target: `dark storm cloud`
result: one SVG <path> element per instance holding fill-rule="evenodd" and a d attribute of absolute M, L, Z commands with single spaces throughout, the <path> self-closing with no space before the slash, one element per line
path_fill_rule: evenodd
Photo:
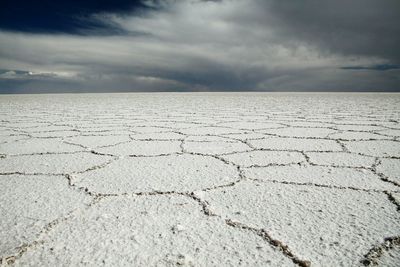
<path fill-rule="evenodd" d="M 241 90 L 280 91 L 400 91 L 399 56 L 395 45 L 399 43 L 399 21 L 397 1 L 362 0 L 348 1 L 317 1 L 237 0 L 207 1 L 147 0 L 124 6 L 129 1 L 118 1 L 112 8 L 100 1 L 100 7 L 88 8 L 77 18 L 75 11 L 66 11 L 66 17 L 75 19 L 76 24 L 67 29 L 57 25 L 31 30 L 16 27 L 12 31 L 0 23 L 0 70 L 0 92 L 32 92 L 175 91 L 237 91 Z"/>
<path fill-rule="evenodd" d="M 75 33 L 79 33 L 96 30 L 100 32 L 117 33 L 117 29 L 108 27 L 104 24 L 97 21 L 90 21 L 85 19 L 88 15 L 105 12 L 117 12 L 122 13 L 137 10 L 145 7 L 141 1 L 137 0 L 44 0 L 36 1 L 30 0 L 2 0 L 0 11 L 0 28 L 7 30 L 29 32 Z"/>
<path fill-rule="evenodd" d="M 400 65 L 394 64 L 380 64 L 382 65 L 364 66 L 351 66 L 341 67 L 341 69 L 354 70 L 370 70 L 383 71 L 396 69 L 400 69 Z"/>

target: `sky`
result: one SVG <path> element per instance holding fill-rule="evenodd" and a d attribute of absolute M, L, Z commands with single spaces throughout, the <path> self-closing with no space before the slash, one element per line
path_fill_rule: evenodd
<path fill-rule="evenodd" d="M 293 1 L 271 0 L 160 0 L 125 1 L 121 0 L 44 0 L 38 1 L 2 0 L 0 11 L 0 93 L 122 92 L 184 91 L 373 91 L 400 92 L 400 0 L 301 0 Z"/>

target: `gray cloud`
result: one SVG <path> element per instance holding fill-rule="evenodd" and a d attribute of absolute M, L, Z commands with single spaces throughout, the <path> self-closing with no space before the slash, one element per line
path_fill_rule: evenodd
<path fill-rule="evenodd" d="M 382 90 L 393 91 L 400 90 L 400 74 L 398 70 L 374 71 L 372 66 L 397 65 L 400 59 L 396 46 L 399 42 L 399 1 L 360 0 L 352 1 L 314 1 L 310 0 L 294 1 L 229 0 L 221 1 L 166 1 L 145 1 L 152 9 L 130 14 L 96 14 L 86 19 L 99 20 L 112 27 L 118 28 L 120 34 L 109 36 L 103 34 L 83 35 L 14 33 L 6 31 L 0 32 L 0 69 L 4 70 L 0 75 L 0 92 L 107 91 L 143 91 L 254 90 L 277 91 L 357 90 L 366 91 Z M 351 66 L 364 66 L 356 70 L 345 69 Z"/>
<path fill-rule="evenodd" d="M 269 12 L 276 15 L 272 17 L 282 33 L 310 44 L 316 45 L 322 50 L 328 50 L 332 52 L 347 55 L 369 56 L 374 57 L 384 58 L 390 61 L 400 61 L 400 53 L 398 48 L 400 41 L 400 2 L 396 0 L 387 0 L 383 1 L 375 0 L 348 0 L 325 1 L 305 0 L 292 2 L 274 0 L 276 1 L 268 1 Z"/>

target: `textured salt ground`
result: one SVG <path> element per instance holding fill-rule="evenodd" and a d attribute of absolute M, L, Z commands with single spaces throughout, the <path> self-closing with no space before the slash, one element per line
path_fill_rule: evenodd
<path fill-rule="evenodd" d="M 358 263 L 357 259 L 362 258 L 364 251 L 368 250 L 371 244 L 379 242 L 382 236 L 390 236 L 397 235 L 400 228 L 400 215 L 385 196 L 375 193 L 356 192 L 352 190 L 343 190 L 276 184 L 270 183 L 266 184 L 250 182 L 244 182 L 239 186 L 231 187 L 200 194 L 210 205 L 210 211 L 228 218 L 258 228 L 268 229 L 271 235 L 286 244 L 295 251 L 312 262 L 329 262 L 334 266 L 342 265 L 347 266 L 353 266 Z"/>
<path fill-rule="evenodd" d="M 343 152 L 308 152 L 307 155 L 311 164 L 316 165 L 332 166 L 341 167 L 356 167 L 360 168 L 364 167 L 365 168 L 372 167 L 376 161 L 374 157 L 370 157 L 361 155 L 357 155 L 349 153 Z"/>
<path fill-rule="evenodd" d="M 379 140 L 375 141 L 357 141 L 359 142 L 353 141 L 345 142 L 346 146 L 350 152 L 363 154 L 371 156 L 386 157 L 400 157 L 400 142 L 396 141 L 384 141 Z"/>
<path fill-rule="evenodd" d="M 238 153 L 222 156 L 220 157 L 237 165 L 244 167 L 259 166 L 263 166 L 285 164 L 292 164 L 300 163 L 305 161 L 305 157 L 301 153 L 297 152 L 275 151 L 252 151 L 248 152 Z"/>
<path fill-rule="evenodd" d="M 319 138 L 317 137 L 323 138 L 328 136 L 328 135 L 336 133 L 337 131 L 331 129 L 323 128 L 313 128 L 309 127 L 311 128 L 289 128 L 271 129 L 259 131 L 257 132 L 260 132 L 271 135 L 275 135 L 287 137 L 312 137 Z"/>
<path fill-rule="evenodd" d="M 169 154 L 173 153 L 177 153 L 181 151 L 180 144 L 181 146 L 181 142 L 177 141 L 139 141 L 133 140 L 130 142 L 117 144 L 117 145 L 100 148 L 95 149 L 95 151 L 100 153 L 107 154 L 122 156 L 136 155 L 137 156 L 153 156 Z"/>
<path fill-rule="evenodd" d="M 2 144 L 0 148 L 0 154 L 14 155 L 19 154 L 47 153 L 69 152 L 73 152 L 81 150 L 81 149 L 71 145 L 63 143 L 60 139 L 56 138 L 46 139 L 33 138 L 31 139 L 26 139 L 15 142 L 10 143 Z"/>
<path fill-rule="evenodd" d="M 362 169 L 340 168 L 316 166 L 303 166 L 295 165 L 293 166 L 274 166 L 259 168 L 251 168 L 244 171 L 245 176 L 251 179 L 286 182 L 301 183 L 309 183 L 328 186 L 349 187 L 363 189 L 397 190 L 399 188 L 394 185 L 381 180 L 380 177 L 369 170 Z"/>
<path fill-rule="evenodd" d="M 89 135 L 85 136 L 77 136 L 65 138 L 64 141 L 70 144 L 75 144 L 88 148 L 93 148 L 105 146 L 113 146 L 121 143 L 128 142 L 130 139 L 128 135 L 124 136 L 117 135 L 113 136 L 98 136 Z"/>
<path fill-rule="evenodd" d="M 41 176 L 19 175 L 8 175 L 0 178 L 0 186 L 1 190 L 0 199 L 1 206 L 0 211 L 0 238 L 1 242 L 0 251 L 1 255 L 7 255 L 16 252 L 16 248 L 23 244 L 35 241 L 40 232 L 47 224 L 68 213 L 74 210 L 82 207 L 90 202 L 90 197 L 76 192 L 67 187 L 68 182 L 65 178 L 57 176 Z"/>
<path fill-rule="evenodd" d="M 109 156 L 100 156 L 92 153 L 84 152 L 78 152 L 80 153 L 64 154 L 37 154 L 31 155 L 9 156 L 0 160 L 1 173 L 26 173 L 33 174 L 37 173 L 48 174 L 59 174 L 81 172 L 98 166 L 102 166 L 110 161 L 113 158 Z"/>
<path fill-rule="evenodd" d="M 275 137 L 261 139 L 253 140 L 249 140 L 249 144 L 256 148 L 260 149 L 279 150 L 286 150 L 309 151 L 342 151 L 341 146 L 333 140 L 311 139 L 294 138 L 292 137 L 285 138 Z"/>
<path fill-rule="evenodd" d="M 391 137 L 380 134 L 376 133 L 364 132 L 339 132 L 341 133 L 337 133 L 329 134 L 329 137 L 335 139 L 348 141 L 359 140 L 378 140 L 391 139 Z"/>
<path fill-rule="evenodd" d="M 380 163 L 377 167 L 377 171 L 384 174 L 386 176 L 391 180 L 397 182 L 399 185 L 400 183 L 400 159 L 384 158 L 386 159 L 382 159 Z"/>
<path fill-rule="evenodd" d="M 192 142 L 188 141 L 190 142 L 185 142 L 183 145 L 184 150 L 193 153 L 198 153 L 211 155 L 215 155 L 227 153 L 237 152 L 241 152 L 250 150 L 250 147 L 248 145 L 238 142 L 215 142 L 211 141 L 205 142 Z"/>
<path fill-rule="evenodd" d="M 377 261 L 378 265 L 392 267 L 396 267 L 399 265 L 400 261 L 400 248 L 398 247 L 394 248 L 394 249 L 384 253 L 382 257 Z"/>
<path fill-rule="evenodd" d="M 130 137 L 135 140 L 159 140 L 163 141 L 168 140 L 180 140 L 184 138 L 185 136 L 182 134 L 177 133 L 173 132 L 163 132 L 159 133 L 140 133 L 132 134 Z"/>
<path fill-rule="evenodd" d="M 149 157 L 142 158 L 134 157 L 120 159 L 102 168 L 74 175 L 74 180 L 80 186 L 87 188 L 91 191 L 106 194 L 108 193 L 113 194 L 161 191 L 167 192 L 172 191 L 178 191 L 182 192 L 199 190 L 203 188 L 210 188 L 229 184 L 239 179 L 235 166 L 229 165 L 217 159 L 210 157 L 195 155 L 169 155 L 171 156 Z"/>
<path fill-rule="evenodd" d="M 399 266 L 400 232 L 400 146 L 400 96 L 395 94 L 252 94 L 129 94 L 10 96 L 0 96 L 0 253 L 1 265 L 30 266 L 103 266 L 311 266 Z"/>
<path fill-rule="evenodd" d="M 141 266 L 211 266 L 215 265 L 234 266 L 242 265 L 253 266 L 268 264 L 276 266 L 294 266 L 294 264 L 275 249 L 267 245 L 261 237 L 249 234 L 244 230 L 226 227 L 223 221 L 216 218 L 204 216 L 198 204 L 193 201 L 181 196 L 160 196 L 156 198 L 147 196 L 138 198 L 116 198 L 102 201 L 97 207 L 75 217 L 53 231 L 36 250 L 26 253 L 20 260 L 17 265 L 24 266 L 46 266 L 63 265 L 68 266 L 85 265 L 126 266 L 130 265 Z"/>
<path fill-rule="evenodd" d="M 45 138 L 64 137 L 74 137 L 80 135 L 80 133 L 76 131 L 66 131 L 60 130 L 62 131 L 56 131 L 34 132 L 30 132 L 29 135 L 33 137 L 41 138 Z"/>

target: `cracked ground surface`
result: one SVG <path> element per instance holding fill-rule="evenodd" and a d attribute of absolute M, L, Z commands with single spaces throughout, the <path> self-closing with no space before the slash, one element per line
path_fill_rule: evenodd
<path fill-rule="evenodd" d="M 2 266 L 246 266 L 400 266 L 400 94 L 383 94 L 183 93 L 155 93 L 149 94 L 16 95 L 0 97 L 0 260 Z"/>

